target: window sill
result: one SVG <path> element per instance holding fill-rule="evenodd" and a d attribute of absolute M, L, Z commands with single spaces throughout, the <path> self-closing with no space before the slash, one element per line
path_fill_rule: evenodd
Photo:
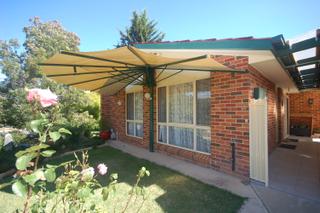
<path fill-rule="evenodd" d="M 174 145 L 158 141 L 157 142 L 157 143 L 163 145 L 172 147 L 176 148 L 181 149 L 192 152 L 202 154 L 209 156 L 212 154 L 210 153 L 205 152 L 194 150 L 192 150 L 187 148 L 181 147 Z"/>
<path fill-rule="evenodd" d="M 130 137 L 143 140 L 143 137 L 136 136 L 132 135 L 126 134 L 127 137 Z"/>

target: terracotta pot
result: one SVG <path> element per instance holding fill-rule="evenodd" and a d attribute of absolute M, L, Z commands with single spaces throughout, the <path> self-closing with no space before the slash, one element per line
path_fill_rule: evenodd
<path fill-rule="evenodd" d="M 102 130 L 104 131 L 100 131 L 100 137 L 102 140 L 106 140 L 110 139 L 110 136 L 111 134 L 109 130 Z"/>

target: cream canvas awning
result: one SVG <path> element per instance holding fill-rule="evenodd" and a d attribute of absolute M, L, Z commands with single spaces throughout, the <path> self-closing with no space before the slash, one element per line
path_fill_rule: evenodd
<path fill-rule="evenodd" d="M 245 72 L 231 69 L 217 62 L 207 55 L 198 56 L 193 58 L 181 58 L 181 59 L 165 57 L 150 53 L 143 52 L 143 51 L 131 46 L 126 46 L 110 50 L 94 52 L 70 52 L 62 51 L 40 64 L 42 72 L 48 77 L 58 82 L 85 90 L 96 91 L 101 93 L 114 94 L 123 88 L 130 84 L 142 84 L 147 81 L 145 77 L 153 71 L 158 73 L 158 77 L 167 70 L 171 72 L 166 78 L 184 71 L 232 72 Z M 162 80 L 160 77 L 156 80 Z"/>

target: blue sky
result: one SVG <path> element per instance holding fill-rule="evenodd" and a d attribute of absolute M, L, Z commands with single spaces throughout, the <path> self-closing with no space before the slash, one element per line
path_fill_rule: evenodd
<path fill-rule="evenodd" d="M 0 40 L 6 40 L 12 38 L 18 38 L 22 44 L 24 37 L 21 29 L 28 24 L 29 17 L 38 16 L 44 21 L 53 20 L 59 20 L 67 30 L 75 32 L 81 39 L 80 51 L 92 51 L 113 48 L 119 39 L 119 30 L 123 29 L 128 25 L 133 11 L 147 9 L 150 18 L 158 21 L 158 28 L 166 34 L 165 40 L 174 40 L 220 38 L 241 37 L 245 36 L 266 37 L 284 34 L 285 38 L 290 38 L 316 28 L 320 27 L 320 15 L 319 11 L 320 2 L 315 0 L 293 0 L 289 1 L 273 0 L 266 1 L 226 0 L 222 1 L 206 0 L 189 1 L 171 0 L 125 0 L 117 1 L 95 0 L 60 0 L 50 1 L 30 0 L 26 1 L 10 0 L 0 0 Z"/>
<path fill-rule="evenodd" d="M 271 0 L 267 1 L 231 0 L 199 0 L 193 1 L 183 0 L 121 0 L 117 1 L 97 0 L 58 0 L 52 1 L 28 0 L 0 0 L 0 40 L 7 40 L 11 38 L 18 38 L 21 44 L 24 40 L 23 27 L 27 25 L 30 17 L 39 16 L 43 21 L 54 20 L 59 20 L 67 30 L 75 32 L 81 39 L 80 51 L 93 51 L 113 48 L 119 40 L 119 31 L 129 25 L 131 16 L 133 11 L 146 9 L 150 18 L 157 21 L 159 30 L 166 33 L 165 40 L 176 40 L 218 38 L 231 38 L 248 36 L 261 37 L 269 37 L 283 34 L 286 39 L 294 37 L 316 28 L 320 28 L 319 0 Z M 0 71 L 0 81 L 4 78 Z"/>

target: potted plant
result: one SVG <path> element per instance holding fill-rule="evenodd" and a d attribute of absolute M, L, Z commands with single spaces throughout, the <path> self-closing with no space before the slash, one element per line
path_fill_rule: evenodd
<path fill-rule="evenodd" d="M 105 141 L 110 139 L 111 134 L 110 129 L 110 125 L 108 121 L 103 121 L 102 120 L 101 125 L 100 135 L 99 135 L 101 140 Z"/>

